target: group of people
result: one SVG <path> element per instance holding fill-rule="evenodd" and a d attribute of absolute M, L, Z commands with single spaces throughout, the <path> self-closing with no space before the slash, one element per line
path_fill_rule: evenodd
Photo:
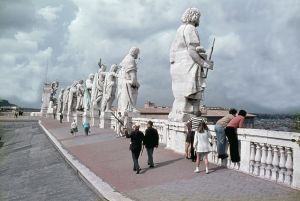
<path fill-rule="evenodd" d="M 153 156 L 154 148 L 157 148 L 159 144 L 159 136 L 157 130 L 153 127 L 153 123 L 152 121 L 148 121 L 147 125 L 147 129 L 145 131 L 145 136 L 139 129 L 139 125 L 135 125 L 133 126 L 133 130 L 129 135 L 130 140 L 131 140 L 129 148 L 131 152 L 133 161 L 133 171 L 136 171 L 136 174 L 139 174 L 141 169 L 138 161 L 139 157 L 143 152 L 144 145 L 146 148 L 148 158 L 148 162 L 149 168 L 153 168 L 154 166 Z"/>
<path fill-rule="evenodd" d="M 77 123 L 75 118 L 71 124 L 71 126 L 70 133 L 75 136 L 76 136 L 77 131 L 78 133 L 78 128 Z M 82 125 L 84 130 L 85 135 L 86 135 L 87 137 L 90 132 L 90 125 L 88 121 L 86 120 L 85 120 Z"/>
<path fill-rule="evenodd" d="M 217 140 L 217 146 L 218 158 L 224 160 L 229 156 L 226 152 L 226 144 L 228 139 L 230 150 L 230 158 L 233 163 L 238 163 L 239 166 L 240 159 L 237 132 L 237 128 L 243 128 L 245 119 L 247 113 L 245 110 L 241 110 L 237 113 L 237 109 L 231 108 L 228 114 L 223 117 L 216 122 L 215 129 Z M 191 159 L 194 163 L 196 160 L 196 168 L 194 172 L 197 173 L 199 172 L 200 161 L 204 160 L 206 168 L 206 173 L 208 173 L 208 154 L 211 150 L 212 142 L 212 136 L 205 122 L 205 119 L 200 117 L 201 112 L 194 117 L 189 120 L 186 124 L 187 130 L 186 143 L 185 150 L 186 154 L 185 155 L 187 159 Z"/>

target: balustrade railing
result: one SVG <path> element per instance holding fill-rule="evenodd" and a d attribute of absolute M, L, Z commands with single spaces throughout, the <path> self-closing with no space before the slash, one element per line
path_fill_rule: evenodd
<path fill-rule="evenodd" d="M 213 124 L 208 126 L 213 137 L 212 141 L 212 150 L 209 156 L 209 162 L 225 166 L 229 168 L 244 172 L 255 176 L 275 182 L 297 188 L 300 188 L 300 147 L 296 142 L 300 137 L 300 133 L 295 133 L 274 131 L 257 129 L 238 129 L 238 135 L 241 159 L 240 163 L 231 163 L 230 159 L 229 144 L 227 147 L 227 152 L 229 156 L 225 161 L 218 158 L 217 149 L 217 141 Z M 184 153 L 185 139 L 187 130 L 184 123 L 170 122 L 167 120 L 140 118 L 133 118 L 131 122 L 140 124 L 140 130 L 145 131 L 148 121 L 150 120 L 154 122 L 154 127 L 158 130 L 160 137 L 160 143 L 166 144 L 166 148 L 174 150 L 175 152 Z"/>

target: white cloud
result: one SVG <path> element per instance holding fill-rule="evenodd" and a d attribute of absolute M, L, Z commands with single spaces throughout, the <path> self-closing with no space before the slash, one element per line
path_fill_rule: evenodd
<path fill-rule="evenodd" d="M 53 22 L 54 21 L 58 18 L 58 14 L 56 14 L 62 10 L 62 6 L 56 7 L 47 6 L 42 8 L 37 11 L 37 14 L 41 16 L 46 20 L 49 22 Z"/>
<path fill-rule="evenodd" d="M 242 48 L 242 43 L 239 35 L 235 33 L 231 32 L 227 34 L 222 36 L 216 36 L 216 41 L 214 49 L 216 56 L 220 56 L 225 57 L 229 59 L 233 59 L 237 57 L 239 54 Z"/>
<path fill-rule="evenodd" d="M 171 80 L 169 70 L 169 49 L 177 28 L 181 25 L 180 18 L 184 10 L 189 7 L 198 7 L 201 12 L 201 20 L 199 30 L 202 45 L 208 48 L 213 36 L 217 37 L 213 57 L 215 64 L 214 70 L 209 73 L 205 98 L 205 105 L 242 107 L 251 111 L 287 111 L 290 107 L 300 108 L 299 79 L 299 41 L 300 5 L 292 0 L 273 2 L 256 0 L 244 2 L 235 0 L 221 1 L 196 0 L 190 1 L 173 0 L 159 1 L 144 0 L 140 1 L 131 0 L 127 1 L 109 0 L 73 0 L 72 2 L 58 1 L 54 4 L 33 2 L 36 9 L 33 13 L 43 19 L 34 21 L 35 24 L 25 26 L 27 30 L 17 29 L 11 34 L 12 28 L 5 32 L 11 35 L 0 36 L 0 86 L 10 86 L 14 90 L 0 89 L 0 95 L 10 97 L 15 96 L 25 101 L 39 103 L 40 93 L 38 89 L 44 79 L 45 66 L 49 57 L 48 80 L 57 79 L 67 85 L 75 79 L 85 79 L 88 74 L 97 70 L 97 63 L 100 57 L 105 64 L 119 63 L 126 54 L 131 46 L 139 46 L 141 50 L 138 74 L 141 85 L 138 101 L 141 106 L 146 99 L 165 105 L 171 105 L 173 100 L 171 89 Z M 29 75 L 30 81 L 22 78 Z M 22 20 L 14 20 L 19 24 Z"/>

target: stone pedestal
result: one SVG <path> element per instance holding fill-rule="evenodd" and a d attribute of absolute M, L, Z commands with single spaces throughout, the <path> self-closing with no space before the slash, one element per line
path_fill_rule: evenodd
<path fill-rule="evenodd" d="M 44 83 L 42 98 L 42 100 L 41 111 L 40 111 L 42 116 L 46 116 L 49 106 L 51 91 L 51 84 L 49 83 Z"/>
<path fill-rule="evenodd" d="M 99 110 L 97 109 L 92 109 L 94 110 L 90 111 L 90 125 L 92 126 L 96 126 L 99 118 Z"/>
<path fill-rule="evenodd" d="M 111 113 L 112 112 L 102 112 L 100 116 L 100 122 L 99 127 L 102 128 L 109 129 L 111 128 L 112 118 L 113 117 Z"/>

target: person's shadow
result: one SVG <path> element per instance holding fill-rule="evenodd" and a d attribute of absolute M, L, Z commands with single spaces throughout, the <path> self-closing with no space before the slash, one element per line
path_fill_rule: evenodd
<path fill-rule="evenodd" d="M 167 161 L 161 162 L 155 164 L 154 168 L 157 168 L 169 165 L 173 163 L 181 160 L 185 158 L 180 157 L 180 158 L 175 159 Z M 147 168 L 143 168 L 140 172 L 140 174 L 146 173 L 149 169 L 153 169 L 149 167 Z"/>

